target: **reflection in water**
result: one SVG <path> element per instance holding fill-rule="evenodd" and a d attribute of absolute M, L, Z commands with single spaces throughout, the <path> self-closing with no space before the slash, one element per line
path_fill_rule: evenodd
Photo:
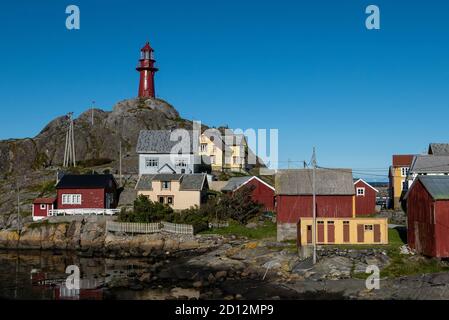
<path fill-rule="evenodd" d="M 91 257 L 81 257 L 73 253 L 66 252 L 58 253 L 43 251 L 0 251 L 0 298 L 7 299 L 50 299 L 54 300 L 65 299 L 104 299 L 108 283 L 127 277 L 136 270 L 148 268 L 151 264 L 151 260 L 145 259 L 126 259 L 120 260 Z M 80 270 L 80 289 L 67 289 L 66 280 L 69 275 L 64 272 L 69 265 L 77 265 Z M 152 299 L 151 295 L 147 292 L 136 293 L 125 288 L 118 290 L 118 294 L 107 296 L 111 298 L 127 298 L 132 299 L 137 298 Z M 161 292 L 161 298 L 165 295 Z"/>

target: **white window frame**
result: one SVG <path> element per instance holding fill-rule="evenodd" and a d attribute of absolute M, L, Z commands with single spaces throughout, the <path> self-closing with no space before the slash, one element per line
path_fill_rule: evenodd
<path fill-rule="evenodd" d="M 171 190 L 171 181 L 161 181 L 161 190 Z M 165 182 L 167 185 L 167 187 L 164 187 Z"/>
<path fill-rule="evenodd" d="M 47 209 L 47 205 L 45 204 L 40 204 L 40 210 L 44 210 Z"/>
<path fill-rule="evenodd" d="M 62 194 L 62 204 L 65 205 L 81 205 L 82 203 L 82 195 L 80 194 Z"/>
<path fill-rule="evenodd" d="M 147 168 L 158 167 L 159 165 L 159 159 L 157 158 L 145 158 L 145 167 Z"/>
<path fill-rule="evenodd" d="M 356 191 L 356 195 L 359 196 L 365 196 L 365 187 L 357 187 Z M 361 193 L 358 192 L 361 191 Z"/>
<path fill-rule="evenodd" d="M 409 169 L 408 167 L 401 167 L 401 175 L 402 177 L 406 177 L 408 175 Z"/>
<path fill-rule="evenodd" d="M 200 146 L 200 152 L 207 152 L 207 148 L 208 144 L 206 143 L 201 143 Z"/>
<path fill-rule="evenodd" d="M 186 168 L 188 165 L 188 160 L 186 159 L 176 159 L 175 162 L 175 166 L 178 167 Z"/>

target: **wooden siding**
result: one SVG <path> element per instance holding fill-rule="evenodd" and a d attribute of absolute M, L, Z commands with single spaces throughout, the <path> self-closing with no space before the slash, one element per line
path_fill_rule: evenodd
<path fill-rule="evenodd" d="M 358 188 L 365 188 L 365 196 L 358 196 L 356 193 L 355 200 L 355 208 L 356 216 L 363 216 L 370 215 L 375 213 L 376 203 L 376 198 L 377 194 L 375 190 L 363 181 L 358 181 L 354 186 L 356 192 Z"/>

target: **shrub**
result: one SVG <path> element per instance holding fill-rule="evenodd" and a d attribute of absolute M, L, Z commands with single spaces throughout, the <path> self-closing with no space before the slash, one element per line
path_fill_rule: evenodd
<path fill-rule="evenodd" d="M 126 222 L 140 222 L 145 223 L 158 222 L 164 220 L 169 221 L 173 220 L 173 209 L 166 205 L 156 202 L 151 201 L 149 198 L 141 194 L 134 202 L 133 207 L 133 211 L 130 212 L 125 210 L 122 210 L 119 215 L 119 221 Z"/>

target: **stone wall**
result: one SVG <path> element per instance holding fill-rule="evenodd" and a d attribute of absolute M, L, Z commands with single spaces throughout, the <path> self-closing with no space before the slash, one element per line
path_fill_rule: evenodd
<path fill-rule="evenodd" d="M 277 241 L 296 240 L 297 236 L 297 224 L 293 223 L 279 223 L 278 221 L 277 226 Z"/>

